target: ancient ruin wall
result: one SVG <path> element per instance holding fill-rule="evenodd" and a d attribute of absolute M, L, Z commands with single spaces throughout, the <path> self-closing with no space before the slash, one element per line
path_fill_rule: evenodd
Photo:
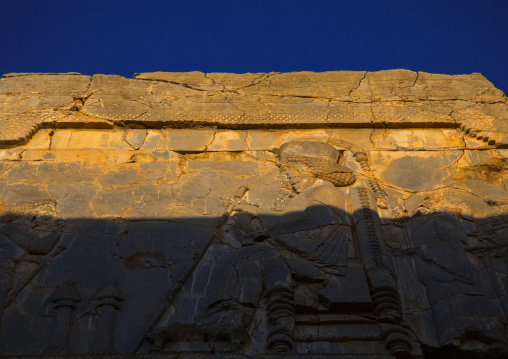
<path fill-rule="evenodd" d="M 45 74 L 7 74 L 0 82 L 0 356 L 106 355 L 173 358 L 283 356 L 358 358 L 502 358 L 508 356 L 508 186 L 508 99 L 480 74 L 451 76 L 395 70 L 375 72 L 273 73 L 264 74 L 143 73 L 128 79 L 115 75 Z"/>

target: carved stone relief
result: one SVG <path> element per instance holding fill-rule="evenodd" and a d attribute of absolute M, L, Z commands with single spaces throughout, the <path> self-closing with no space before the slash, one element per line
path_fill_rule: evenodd
<path fill-rule="evenodd" d="M 131 80 L 98 76 L 63 75 L 57 88 L 72 87 L 67 93 L 48 101 L 44 88 L 39 89 L 41 100 L 4 107 L 6 121 L 19 125 L 24 137 L 1 135 L 0 158 L 0 354 L 8 357 L 39 356 L 173 358 L 229 357 L 396 358 L 503 358 L 508 356 L 508 150 L 503 147 L 505 97 L 479 77 L 447 77 L 447 81 L 424 74 L 414 80 L 414 72 L 402 72 L 305 74 L 265 74 L 260 76 L 220 74 L 140 74 Z M 169 99 L 146 109 L 131 103 L 136 96 L 144 99 L 146 88 Z M 5 98 L 10 98 L 14 83 L 30 81 L 29 77 L 4 77 Z M 484 132 L 477 130 L 474 115 L 494 118 Z M 294 82 L 316 84 L 305 90 L 290 85 Z M 367 114 L 381 120 L 388 128 L 381 128 L 376 120 L 364 122 Z M 114 112 L 115 100 L 127 106 Z M 232 103 L 245 110 L 243 115 L 228 105 Z M 409 100 L 421 103 L 421 108 L 413 107 Z M 39 120 L 47 111 L 48 121 Z"/>

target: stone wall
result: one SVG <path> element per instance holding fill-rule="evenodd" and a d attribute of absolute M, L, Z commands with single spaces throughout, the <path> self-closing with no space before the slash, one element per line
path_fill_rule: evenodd
<path fill-rule="evenodd" d="M 395 70 L 376 72 L 279 73 L 259 74 L 145 73 L 130 79 L 110 75 L 50 74 L 9 74 L 0 79 L 0 304 L 0 354 L 9 356 L 102 355 L 153 357 L 280 357 L 289 356 L 349 358 L 502 358 L 508 356 L 508 181 L 508 99 L 480 74 L 451 76 Z"/>

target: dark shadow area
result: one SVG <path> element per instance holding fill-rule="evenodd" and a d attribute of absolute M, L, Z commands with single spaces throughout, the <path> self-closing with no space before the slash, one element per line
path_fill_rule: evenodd
<path fill-rule="evenodd" d="M 273 353 L 367 355 L 407 358 L 505 358 L 507 345 L 506 329 L 508 310 L 508 215 L 477 219 L 460 218 L 450 213 L 431 213 L 412 218 L 382 219 L 364 203 L 371 194 L 362 194 L 361 187 L 351 199 L 353 214 L 330 206 L 311 206 L 304 211 L 275 216 L 238 212 L 220 217 L 149 219 L 62 219 L 45 216 L 5 214 L 0 217 L 0 301 L 3 305 L 0 332 L 0 353 L 7 356 L 36 355 L 133 354 L 158 353 L 242 354 L 252 356 Z"/>

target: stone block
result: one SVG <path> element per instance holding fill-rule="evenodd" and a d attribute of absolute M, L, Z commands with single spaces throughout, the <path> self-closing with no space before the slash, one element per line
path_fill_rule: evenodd
<path fill-rule="evenodd" d="M 114 75 L 44 74 L 9 74 L 0 80 L 0 354 L 7 357 L 78 358 L 308 358 L 508 358 L 507 250 L 508 246 L 508 154 L 502 142 L 508 130 L 506 97 L 480 74 L 450 76 L 391 69 L 377 72 L 271 73 L 264 74 L 144 73 L 129 79 Z"/>

